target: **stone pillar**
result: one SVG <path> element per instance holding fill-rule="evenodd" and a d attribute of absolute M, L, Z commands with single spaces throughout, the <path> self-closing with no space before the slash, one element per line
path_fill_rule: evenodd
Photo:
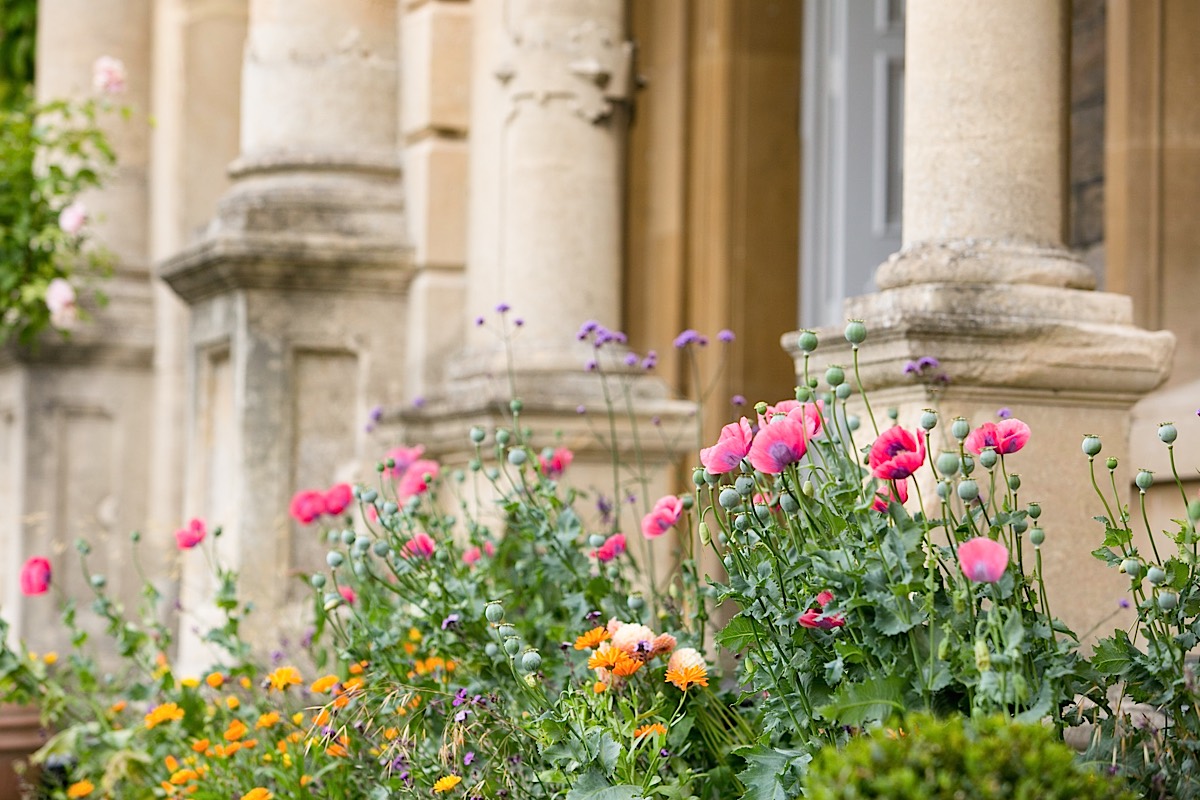
<path fill-rule="evenodd" d="M 902 424 L 914 426 L 921 407 L 937 405 L 944 423 L 935 432 L 936 450 L 947 445 L 949 419 L 961 414 L 978 426 L 1004 406 L 1033 427 L 1033 439 L 1009 466 L 1023 475 L 1022 499 L 1042 501 L 1052 608 L 1081 634 L 1113 611 L 1126 582 L 1089 555 L 1104 533 L 1091 518 L 1099 512 L 1079 445 L 1084 434 L 1102 434 L 1105 457 L 1127 455 L 1131 405 L 1163 381 L 1174 341 L 1170 333 L 1149 333 L 1134 326 L 1129 297 L 1095 292 L 1091 271 L 1064 248 L 1069 3 L 1065 0 L 1015 0 L 1011 2 L 912 0 L 907 5 L 905 103 L 904 247 L 878 269 L 879 293 L 846 301 L 847 317 L 865 319 L 871 334 L 860 353 L 864 379 L 876 409 L 898 407 Z M 929 386 L 904 373 L 904 365 L 923 356 L 935 356 L 950 384 Z M 827 331 L 818 361 L 850 363 L 839 331 Z M 795 336 L 783 337 L 794 354 Z"/>
<path fill-rule="evenodd" d="M 127 92 L 111 99 L 132 109 L 128 119 L 114 112 L 100 120 L 117 154 L 118 168 L 102 189 L 83 196 L 95 240 L 115 256 L 114 275 L 99 285 L 110 300 L 66 340 L 50 332 L 35 350 L 7 347 L 0 354 L 0 533 L 0 605 L 33 650 L 66 647 L 55 604 L 43 598 L 25 603 L 13 578 L 26 557 L 40 554 L 53 560 L 58 584 L 69 594 L 85 600 L 91 593 L 79 570 L 73 542 L 80 537 L 92 542 L 91 568 L 108 576 L 113 594 L 131 601 L 137 597 L 140 579 L 128 568 L 128 532 L 143 527 L 146 512 L 149 453 L 144 430 L 151 413 L 153 318 L 146 234 L 150 77 L 151 0 L 57 0 L 38 4 L 37 96 L 41 100 L 92 96 L 93 64 L 101 55 L 121 59 L 128 71 Z M 89 614 L 80 614 L 80 623 L 102 638 L 102 625 Z"/>
<path fill-rule="evenodd" d="M 396 3 L 371 0 L 252 0 L 242 79 L 241 154 L 231 167 L 233 181 L 205 235 L 161 265 L 162 276 L 190 307 L 189 359 L 190 419 L 185 516 L 202 516 L 225 531 L 220 542 L 225 559 L 255 579 L 242 581 L 245 597 L 258 609 L 247 621 L 247 633 L 266 650 L 299 635 L 310 593 L 297 576 L 322 567 L 324 548 L 313 530 L 293 523 L 287 516 L 288 501 L 297 488 L 321 488 L 362 475 L 359 466 L 378 457 L 363 428 L 371 407 L 400 400 L 405 319 L 403 296 L 410 275 L 397 140 L 398 62 Z M 197 574 L 187 573 L 183 595 L 185 614 L 200 611 L 209 592 Z M 180 659 L 193 664 L 205 660 L 198 642 L 184 639 Z"/>
<path fill-rule="evenodd" d="M 503 348 L 495 335 L 497 304 L 507 303 L 524 324 L 513 340 L 516 393 L 525 404 L 521 422 L 534 430 L 537 445 L 553 444 L 556 430 L 577 456 L 573 482 L 612 495 L 610 449 L 597 441 L 591 421 L 575 412 L 582 404 L 603 415 L 598 377 L 583 371 L 592 349 L 574 338 L 582 323 L 592 318 L 611 328 L 620 328 L 624 151 L 631 94 L 631 47 L 625 31 L 626 11 L 624 0 L 514 0 L 505 3 L 477 2 L 472 6 L 474 39 L 471 74 L 469 239 L 466 268 L 465 351 L 448 365 L 442 385 L 431 393 L 422 409 L 404 415 L 405 436 L 452 460 L 467 461 L 471 454 L 466 432 L 469 424 L 503 424 L 511 397 Z M 681 421 L 692 407 L 668 399 L 665 385 L 653 377 L 635 380 L 635 413 L 646 431 L 656 415 L 669 427 Z M 643 458 L 658 474 L 653 491 L 666 491 L 669 481 L 663 469 L 675 459 L 659 436 L 643 436 Z M 633 458 L 630 424 L 623 420 L 615 445 L 624 457 Z M 485 328 L 474 325 L 477 315 L 491 320 Z"/>

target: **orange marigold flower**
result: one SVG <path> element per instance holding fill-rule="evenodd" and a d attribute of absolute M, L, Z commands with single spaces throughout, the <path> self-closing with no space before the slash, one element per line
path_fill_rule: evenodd
<path fill-rule="evenodd" d="M 167 755 L 164 759 L 164 764 L 169 772 L 173 772 L 177 771 L 180 765 L 179 762 L 174 755 Z"/>
<path fill-rule="evenodd" d="M 226 698 L 226 703 L 227 707 L 231 710 L 236 710 L 240 706 L 240 702 L 239 698 L 233 695 L 231 695 Z"/>
<path fill-rule="evenodd" d="M 638 727 L 634 732 L 635 739 L 651 734 L 666 735 L 667 729 L 661 722 L 656 722 Z"/>
<path fill-rule="evenodd" d="M 109 711 L 113 714 L 117 714 L 124 710 L 127 706 L 127 702 L 124 700 L 120 700 L 110 706 Z"/>
<path fill-rule="evenodd" d="M 194 752 L 200 753 L 204 753 L 210 748 L 210 739 L 205 738 L 194 741 L 191 746 L 191 748 Z"/>
<path fill-rule="evenodd" d="M 610 669 L 616 666 L 619 662 L 622 656 L 629 657 L 622 651 L 609 645 L 605 644 L 595 651 L 588 661 L 587 665 L 589 669 Z"/>
<path fill-rule="evenodd" d="M 273 794 L 263 787 L 256 787 L 241 796 L 240 800 L 272 800 Z"/>
<path fill-rule="evenodd" d="M 250 689 L 252 684 L 248 677 L 242 677 L 240 680 L 240 684 L 243 689 Z"/>
<path fill-rule="evenodd" d="M 213 672 L 206 676 L 205 681 L 208 686 L 214 689 L 219 689 L 224 684 L 225 680 L 224 675 L 218 672 Z"/>
<path fill-rule="evenodd" d="M 245 735 L 248 729 L 245 723 L 238 719 L 234 719 L 229 724 L 224 734 L 225 741 L 233 742 L 239 740 Z"/>
<path fill-rule="evenodd" d="M 326 693 L 336 685 L 340 680 L 337 675 L 330 674 L 322 677 L 313 682 L 310 686 L 310 691 L 317 694 Z"/>
<path fill-rule="evenodd" d="M 170 783 L 174 785 L 182 785 L 198 778 L 199 776 L 195 770 L 189 768 L 185 768 L 174 772 L 169 779 Z"/>
<path fill-rule="evenodd" d="M 611 635 L 605 627 L 599 626 L 579 636 L 574 643 L 574 650 L 594 649 L 598 647 L 601 643 L 609 639 Z"/>
<path fill-rule="evenodd" d="M 73 799 L 86 797 L 96 788 L 91 781 L 84 779 L 70 785 L 67 790 L 67 797 Z"/>
<path fill-rule="evenodd" d="M 151 729 L 162 723 L 181 720 L 184 715 L 184 711 L 175 703 L 166 703 L 155 707 L 150 712 L 145 715 L 145 723 L 147 728 Z"/>
<path fill-rule="evenodd" d="M 604 681 L 597 680 L 593 685 L 593 691 L 596 695 L 602 693 L 607 690 L 608 686 Z"/>
<path fill-rule="evenodd" d="M 268 677 L 268 681 L 271 687 L 277 690 L 282 691 L 293 685 L 300 685 L 302 682 L 302 677 L 298 669 L 293 666 L 282 666 L 272 672 Z"/>
<path fill-rule="evenodd" d="M 255 725 L 256 729 L 270 728 L 277 724 L 280 720 L 280 713 L 273 711 L 260 715 Z"/>
<path fill-rule="evenodd" d="M 356 675 L 361 674 L 367 666 L 368 666 L 369 662 L 364 660 L 350 666 L 349 669 L 349 673 Z"/>
<path fill-rule="evenodd" d="M 683 691 L 694 685 L 708 687 L 707 672 L 705 665 L 688 665 L 677 668 L 668 668 L 666 673 L 665 680 Z"/>
<path fill-rule="evenodd" d="M 443 793 L 453 790 L 462 780 L 461 776 L 454 775 L 449 775 L 438 779 L 435 783 L 433 789 L 435 793 Z"/>
<path fill-rule="evenodd" d="M 622 651 L 617 651 L 620 655 L 619 659 L 612 669 L 613 673 L 620 677 L 628 677 L 640 670 L 644 663 L 642 660 L 633 657 L 626 654 Z"/>

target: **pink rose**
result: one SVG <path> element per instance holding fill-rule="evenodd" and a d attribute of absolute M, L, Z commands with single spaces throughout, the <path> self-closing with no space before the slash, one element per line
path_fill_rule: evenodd
<path fill-rule="evenodd" d="M 342 514 L 350 504 L 352 500 L 352 491 L 350 485 L 345 483 L 341 483 L 334 486 L 327 491 L 323 496 L 323 503 L 324 513 L 335 516 Z"/>
<path fill-rule="evenodd" d="M 25 563 L 20 574 L 20 585 L 22 593 L 26 596 L 33 596 L 46 593 L 50 585 L 52 572 L 50 563 L 45 557 L 31 557 Z"/>
<path fill-rule="evenodd" d="M 661 498 L 656 502 L 651 512 L 643 517 L 641 526 L 644 536 L 649 539 L 656 538 L 662 535 L 678 521 L 684 508 L 680 497 L 668 495 Z"/>
<path fill-rule="evenodd" d="M 58 222 L 61 229 L 70 236 L 78 235 L 88 220 L 88 215 L 86 207 L 82 202 L 75 200 L 60 211 Z"/>
<path fill-rule="evenodd" d="M 78 311 L 76 303 L 76 294 L 72 285 L 63 278 L 53 278 L 47 286 L 45 297 L 45 302 L 50 313 L 50 321 L 53 326 L 62 330 L 68 330 L 74 327 L 78 317 Z"/>
<path fill-rule="evenodd" d="M 126 68 L 122 61 L 110 56 L 100 56 L 93 64 L 93 84 L 96 90 L 109 94 L 123 93 L 126 88 Z"/>
<path fill-rule="evenodd" d="M 197 517 L 190 521 L 186 527 L 175 532 L 175 536 L 177 543 L 177 547 L 182 550 L 192 549 L 203 541 L 206 535 L 206 530 L 205 523 Z"/>
<path fill-rule="evenodd" d="M 880 434 L 871 447 L 868 462 L 873 475 L 877 478 L 885 480 L 898 480 L 908 478 L 924 463 L 926 452 L 924 431 L 918 430 L 915 434 L 901 427 L 896 426 Z"/>

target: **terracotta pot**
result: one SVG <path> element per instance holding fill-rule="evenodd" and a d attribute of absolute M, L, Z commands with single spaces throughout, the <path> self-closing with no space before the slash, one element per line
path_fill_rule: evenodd
<path fill-rule="evenodd" d="M 36 707 L 26 706 L 0 705 L 0 800 L 20 800 L 20 783 L 14 768 L 17 763 L 24 761 L 44 743 L 46 738 L 39 719 L 39 712 Z M 25 778 L 33 778 L 32 774 L 27 772 Z"/>

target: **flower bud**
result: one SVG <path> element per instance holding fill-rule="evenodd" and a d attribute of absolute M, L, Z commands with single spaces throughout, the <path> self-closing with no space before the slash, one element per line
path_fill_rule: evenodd
<path fill-rule="evenodd" d="M 1043 529 L 1039 527 L 1033 527 L 1029 533 L 1029 540 L 1035 547 L 1039 547 L 1043 544 L 1045 537 L 1045 533 Z"/>
<path fill-rule="evenodd" d="M 482 468 L 482 463 L 480 459 L 476 458 L 472 458 L 468 463 L 468 467 L 471 472 L 479 472 Z"/>
<path fill-rule="evenodd" d="M 344 562 L 344 557 L 339 551 L 331 551 L 327 553 L 326 562 L 330 568 L 335 569 L 341 566 Z"/>
<path fill-rule="evenodd" d="M 797 386 L 795 390 L 794 394 L 797 401 L 803 403 L 812 400 L 813 396 L 812 390 L 806 386 Z"/>
<path fill-rule="evenodd" d="M 895 407 L 889 407 L 886 411 L 887 417 L 892 421 L 897 421 L 899 414 L 899 410 Z"/>
<path fill-rule="evenodd" d="M 515 414 L 519 414 L 523 409 L 523 404 L 521 400 L 513 398 L 510 402 L 510 411 Z"/>
<path fill-rule="evenodd" d="M 1188 503 L 1187 514 L 1190 520 L 1194 522 L 1200 520 L 1200 499 L 1195 499 Z"/>
<path fill-rule="evenodd" d="M 979 455 L 979 463 L 986 469 L 990 469 L 994 467 L 998 460 L 998 456 L 993 448 L 986 448 Z"/>
<path fill-rule="evenodd" d="M 482 443 L 486 437 L 486 433 L 484 429 L 478 426 L 473 426 L 470 430 L 470 438 L 473 443 L 478 444 Z"/>
<path fill-rule="evenodd" d="M 510 465 L 515 466 L 522 466 L 527 460 L 527 453 L 522 449 L 513 449 L 508 454 L 507 459 Z"/>
<path fill-rule="evenodd" d="M 1106 461 L 1106 467 L 1110 472 L 1115 470 L 1118 466 L 1118 459 L 1114 457 L 1109 457 Z"/>
<path fill-rule="evenodd" d="M 1176 440 L 1178 433 L 1176 427 L 1171 423 L 1163 423 L 1159 425 L 1158 436 L 1163 443 L 1171 444 Z"/>
<path fill-rule="evenodd" d="M 706 547 L 711 544 L 711 534 L 707 522 L 701 521 L 698 526 L 698 533 L 701 544 Z"/>
<path fill-rule="evenodd" d="M 141 532 L 136 530 L 131 532 L 130 537 L 131 542 L 135 544 L 139 543 L 142 537 Z"/>
<path fill-rule="evenodd" d="M 1147 580 L 1152 584 L 1156 586 L 1160 585 L 1166 581 L 1166 573 L 1161 567 L 1153 566 L 1147 570 Z"/>
<path fill-rule="evenodd" d="M 1169 611 L 1175 609 L 1178 604 L 1178 595 L 1174 592 L 1160 592 L 1157 597 L 1158 607 L 1164 611 Z"/>
<path fill-rule="evenodd" d="M 1008 477 L 1008 485 L 1010 490 L 1015 492 L 1019 490 L 1021 485 L 1021 479 L 1019 474 L 1014 473 Z"/>
<path fill-rule="evenodd" d="M 819 380 L 815 377 L 811 377 L 806 381 L 808 389 L 815 390 L 819 384 Z"/>
<path fill-rule="evenodd" d="M 799 349 L 806 353 L 810 353 L 816 350 L 818 346 L 818 338 L 816 334 L 810 330 L 804 330 L 798 335 L 796 343 Z"/>
<path fill-rule="evenodd" d="M 936 427 L 938 420 L 937 413 L 931 409 L 924 409 L 921 415 L 919 422 L 921 428 L 927 431 L 929 431 Z"/>
<path fill-rule="evenodd" d="M 982 673 L 990 670 L 990 653 L 986 642 L 981 639 L 976 639 L 974 646 L 975 661 L 978 670 Z"/>
<path fill-rule="evenodd" d="M 721 491 L 718 499 L 720 504 L 724 509 L 729 510 L 733 509 L 739 506 L 741 502 L 741 497 L 735 489 L 727 487 Z"/>
<path fill-rule="evenodd" d="M 865 324 L 862 320 L 850 320 L 845 329 L 844 334 L 847 341 L 854 345 L 860 344 L 866 339 L 867 331 Z"/>
<path fill-rule="evenodd" d="M 960 498 L 965 501 L 973 501 L 978 497 L 979 491 L 977 483 L 972 479 L 966 479 L 959 483 L 957 489 L 957 493 Z"/>
<path fill-rule="evenodd" d="M 960 416 L 955 418 L 952 422 L 951 429 L 952 436 L 960 442 L 964 440 L 970 432 L 970 424 L 965 418 Z"/>
<path fill-rule="evenodd" d="M 804 480 L 801 488 L 803 495 L 811 499 L 815 497 L 815 486 L 811 480 Z"/>
<path fill-rule="evenodd" d="M 504 617 L 504 609 L 501 603 L 494 601 L 490 601 L 485 607 L 485 618 L 490 622 L 497 625 Z"/>
<path fill-rule="evenodd" d="M 1099 436 L 1093 435 L 1088 435 L 1084 437 L 1082 444 L 1082 450 L 1089 458 L 1093 458 L 1101 452 L 1102 446 Z"/>
<path fill-rule="evenodd" d="M 542 658 L 538 652 L 532 648 L 527 648 L 522 655 L 522 668 L 527 672 L 536 672 L 540 667 L 542 662 Z"/>
<path fill-rule="evenodd" d="M 1030 502 L 1027 506 L 1027 512 L 1030 518 L 1037 520 L 1041 514 L 1041 507 L 1039 503 L 1035 502 Z"/>
<path fill-rule="evenodd" d="M 692 476 L 693 482 L 695 486 L 699 487 L 703 485 L 705 481 L 705 470 L 701 468 L 698 468 L 693 471 Z"/>
<path fill-rule="evenodd" d="M 499 469 L 493 466 L 488 468 L 485 472 L 486 477 L 491 481 L 495 481 L 498 480 L 500 474 Z"/>
<path fill-rule="evenodd" d="M 825 378 L 826 382 L 831 386 L 836 387 L 844 382 L 845 378 L 845 374 L 843 370 L 840 366 L 833 365 L 826 369 Z"/>
<path fill-rule="evenodd" d="M 338 593 L 327 593 L 323 599 L 323 609 L 327 612 L 329 612 L 344 604 L 344 600 Z"/>
<path fill-rule="evenodd" d="M 1139 490 L 1143 493 L 1150 488 L 1154 484 L 1153 472 L 1143 469 L 1136 474 L 1135 483 Z"/>
<path fill-rule="evenodd" d="M 947 477 L 951 477 L 958 473 L 960 465 L 958 454 L 950 451 L 942 451 L 938 456 L 936 460 L 936 467 L 939 473 Z"/>
<path fill-rule="evenodd" d="M 97 573 L 92 575 L 90 579 L 91 586 L 96 589 L 103 589 L 107 583 L 106 577 L 102 574 Z"/>

